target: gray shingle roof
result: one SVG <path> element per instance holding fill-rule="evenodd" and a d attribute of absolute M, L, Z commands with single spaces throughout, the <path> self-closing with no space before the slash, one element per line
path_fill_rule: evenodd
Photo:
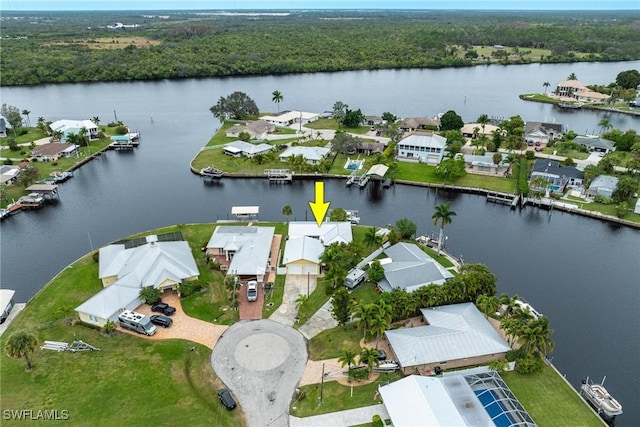
<path fill-rule="evenodd" d="M 385 278 L 377 284 L 383 291 L 390 291 L 394 288 L 401 288 L 410 292 L 420 287 L 430 284 L 442 284 L 448 279 L 453 277 L 453 275 L 430 257 L 416 245 L 401 242 L 386 249 L 384 252 L 394 262 L 382 265 L 385 272 Z"/>

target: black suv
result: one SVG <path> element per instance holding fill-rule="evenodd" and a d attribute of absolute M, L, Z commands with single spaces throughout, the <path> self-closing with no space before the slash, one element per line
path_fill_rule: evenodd
<path fill-rule="evenodd" d="M 170 316 L 174 314 L 176 310 L 175 308 L 165 303 L 157 303 L 152 305 L 151 310 L 151 311 L 156 312 L 160 312 L 167 316 Z"/>
<path fill-rule="evenodd" d="M 236 407 L 236 403 L 228 389 L 223 389 L 218 392 L 218 396 L 220 400 L 227 410 L 231 410 L 235 408 Z"/>
<path fill-rule="evenodd" d="M 150 318 L 151 322 L 155 325 L 161 326 L 165 328 L 167 328 L 172 325 L 173 320 L 170 318 L 164 315 L 151 315 Z"/>

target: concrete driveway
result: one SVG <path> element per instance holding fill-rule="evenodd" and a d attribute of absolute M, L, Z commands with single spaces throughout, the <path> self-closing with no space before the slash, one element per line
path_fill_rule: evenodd
<path fill-rule="evenodd" d="M 294 326 L 296 315 L 297 315 L 296 298 L 301 294 L 307 295 L 307 292 L 311 293 L 315 290 L 317 282 L 317 276 L 297 275 L 288 274 L 285 279 L 284 292 L 282 303 L 275 312 L 271 314 L 270 319 L 288 326 Z"/>
<path fill-rule="evenodd" d="M 307 351 L 304 339 L 298 331 L 272 320 L 241 321 L 228 328 L 217 342 L 212 354 L 212 367 L 219 377 L 233 393 L 245 414 L 249 427 L 268 426 L 289 426 L 289 408 L 295 389 L 301 378 L 307 362 Z"/>

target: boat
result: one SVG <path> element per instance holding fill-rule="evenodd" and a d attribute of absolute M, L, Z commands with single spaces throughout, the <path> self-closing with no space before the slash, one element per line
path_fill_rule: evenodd
<path fill-rule="evenodd" d="M 605 376 L 600 384 L 591 383 L 588 376 L 582 383 L 580 390 L 580 395 L 595 408 L 602 417 L 606 419 L 611 419 L 623 413 L 622 405 L 608 393 L 603 384 L 606 378 Z"/>
<path fill-rule="evenodd" d="M 382 361 L 376 366 L 372 369 L 376 372 L 384 372 L 382 373 L 394 372 L 398 370 L 399 368 L 399 363 L 393 360 L 384 360 L 386 361 Z"/>
<path fill-rule="evenodd" d="M 216 168 L 212 167 L 205 167 L 200 171 L 200 175 L 206 178 L 218 179 L 222 177 L 223 173 L 222 171 Z"/>
<path fill-rule="evenodd" d="M 359 214 L 357 210 L 346 210 L 347 220 L 352 224 L 359 224 L 360 220 Z"/>
<path fill-rule="evenodd" d="M 584 104 L 580 103 L 563 102 L 559 102 L 561 103 L 553 104 L 560 108 L 565 109 L 580 109 L 582 108 Z"/>
<path fill-rule="evenodd" d="M 55 172 L 51 173 L 51 178 L 54 183 L 61 183 L 66 181 L 72 177 L 73 176 L 73 172 L 65 171 L 63 172 Z"/>
<path fill-rule="evenodd" d="M 41 208 L 44 204 L 44 197 L 40 194 L 35 192 L 19 198 L 18 202 L 23 209 L 27 208 L 28 209 L 36 209 Z"/>

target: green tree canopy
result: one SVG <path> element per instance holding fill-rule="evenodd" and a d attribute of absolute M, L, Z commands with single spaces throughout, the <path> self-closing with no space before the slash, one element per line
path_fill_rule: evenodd
<path fill-rule="evenodd" d="M 342 287 L 335 291 L 331 299 L 332 306 L 331 311 L 332 315 L 339 325 L 344 326 L 350 319 L 351 312 L 352 308 L 351 301 L 349 294 L 346 288 Z"/>
<path fill-rule="evenodd" d="M 339 207 L 337 208 L 332 209 L 329 215 L 329 220 L 333 222 L 342 222 L 347 221 L 347 215 L 346 211 L 342 208 Z"/>
<path fill-rule="evenodd" d="M 625 89 L 636 89 L 640 83 L 640 72 L 635 69 L 630 69 L 632 70 L 627 70 L 619 73 L 616 78 L 616 84 L 621 87 Z"/>
<path fill-rule="evenodd" d="M 612 199 L 617 203 L 629 201 L 633 198 L 635 193 L 638 189 L 639 185 L 637 180 L 632 177 L 627 176 L 619 179 L 616 187 L 612 194 Z"/>
<path fill-rule="evenodd" d="M 245 120 L 251 117 L 258 116 L 259 111 L 254 101 L 245 93 L 238 91 L 236 91 L 226 97 L 220 97 L 218 103 L 210 108 L 210 110 L 216 118 L 223 120 L 232 119 L 241 120 Z"/>
<path fill-rule="evenodd" d="M 371 282 L 376 283 L 382 280 L 384 277 L 385 272 L 379 260 L 374 260 L 371 265 L 367 271 L 367 279 Z"/>
<path fill-rule="evenodd" d="M 449 110 L 443 114 L 440 120 L 440 131 L 456 130 L 460 130 L 464 125 L 462 118 L 453 110 Z"/>
<path fill-rule="evenodd" d="M 0 109 L 0 114 L 5 118 L 12 128 L 14 132 L 14 135 L 16 135 L 16 129 L 20 128 L 22 124 L 22 116 L 19 108 L 15 106 L 3 103 Z"/>
<path fill-rule="evenodd" d="M 342 154 L 351 154 L 355 153 L 360 140 L 359 138 L 351 135 L 345 132 L 337 131 L 331 143 L 331 147 L 333 151 Z"/>
<path fill-rule="evenodd" d="M 27 370 L 32 370 L 33 367 L 28 356 L 31 353 L 37 348 L 38 342 L 37 338 L 33 334 L 22 331 L 19 331 L 12 334 L 6 341 L 5 348 L 7 355 L 13 358 L 20 358 L 24 357 L 27 365 Z"/>
<path fill-rule="evenodd" d="M 444 181 L 452 181 L 465 175 L 466 175 L 465 162 L 463 157 L 459 156 L 456 158 L 448 158 L 441 161 L 435 168 L 434 172 L 436 176 L 443 177 Z"/>
<path fill-rule="evenodd" d="M 343 125 L 348 128 L 356 128 L 360 126 L 364 119 L 364 115 L 360 109 L 356 110 L 349 110 L 347 107 L 343 121 Z"/>
<path fill-rule="evenodd" d="M 397 229 L 401 234 L 402 238 L 406 239 L 410 238 L 416 234 L 417 228 L 416 224 L 412 221 L 406 218 L 402 218 L 396 221 L 395 225 Z"/>

